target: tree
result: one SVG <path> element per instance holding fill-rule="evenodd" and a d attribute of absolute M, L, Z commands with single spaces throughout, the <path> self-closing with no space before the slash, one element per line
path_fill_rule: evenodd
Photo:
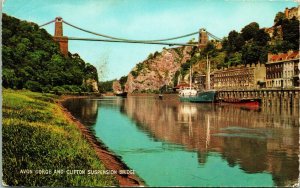
<path fill-rule="evenodd" d="M 100 91 L 101 93 L 108 92 L 112 92 L 113 91 L 112 87 L 113 83 L 115 80 L 112 80 L 108 81 L 100 82 L 99 86 L 100 84 Z"/>
<path fill-rule="evenodd" d="M 128 77 L 129 76 L 122 76 L 119 81 L 122 89 L 123 91 L 125 89 L 125 85 L 127 81 Z"/>
<path fill-rule="evenodd" d="M 267 45 L 268 41 L 270 41 L 271 38 L 270 38 L 269 34 L 264 31 L 264 29 L 260 29 L 260 31 L 259 29 L 254 37 L 254 42 L 256 42 L 256 44 L 260 46 L 264 46 Z"/>
<path fill-rule="evenodd" d="M 38 82 L 34 81 L 30 81 L 30 80 L 25 83 L 25 88 L 29 89 L 29 90 L 37 92 L 41 92 L 42 90 L 42 85 Z"/>
<path fill-rule="evenodd" d="M 228 53 L 240 51 L 245 43 L 244 39 L 241 34 L 240 34 L 234 30 L 229 33 L 228 38 L 227 49 L 226 49 Z"/>
<path fill-rule="evenodd" d="M 18 84 L 16 83 L 18 80 L 13 69 L 3 68 L 2 75 L 2 83 L 3 87 L 8 88 L 16 88 L 14 87 Z"/>
<path fill-rule="evenodd" d="M 230 66 L 234 66 L 238 65 L 242 63 L 242 54 L 238 52 L 236 52 L 230 55 L 232 56 L 229 57 L 228 64 L 227 62 L 228 67 Z"/>
<path fill-rule="evenodd" d="M 283 36 L 283 40 L 288 42 L 292 44 L 292 49 L 295 50 L 299 49 L 299 20 L 294 19 L 288 20 L 289 19 L 284 19 L 282 22 L 282 28 Z"/>
<path fill-rule="evenodd" d="M 206 55 L 210 55 L 208 56 L 212 57 L 216 56 L 217 52 L 215 45 L 211 42 L 208 42 L 205 48 L 203 49 L 202 54 L 203 55 L 206 57 Z"/>
<path fill-rule="evenodd" d="M 242 58 L 243 64 L 255 63 L 255 64 L 259 62 L 260 58 L 260 56 L 263 52 L 263 47 L 256 45 L 258 44 L 252 43 L 254 44 L 248 44 L 243 47 L 242 52 Z"/>
<path fill-rule="evenodd" d="M 81 87 L 83 80 L 90 78 L 97 80 L 98 79 L 97 70 L 94 66 L 83 61 L 78 54 L 70 54 L 69 58 L 66 58 L 60 54 L 59 46 L 53 39 L 51 35 L 47 33 L 45 29 L 39 29 L 38 25 L 33 23 L 29 23 L 25 21 L 21 21 L 5 14 L 4 13 L 2 18 L 3 44 L 2 48 L 3 66 L 3 86 L 5 87 L 21 89 L 24 87 L 35 91 L 50 91 L 56 86 L 64 86 L 63 89 L 75 91 L 77 88 Z"/>
<path fill-rule="evenodd" d="M 259 30 L 259 24 L 255 22 L 253 22 L 247 25 L 241 30 L 241 34 L 244 40 L 247 41 L 254 38 Z"/>
<path fill-rule="evenodd" d="M 278 12 L 275 17 L 274 21 L 275 25 L 274 23 L 275 26 L 281 25 L 283 20 L 286 18 L 284 13 L 282 12 Z"/>

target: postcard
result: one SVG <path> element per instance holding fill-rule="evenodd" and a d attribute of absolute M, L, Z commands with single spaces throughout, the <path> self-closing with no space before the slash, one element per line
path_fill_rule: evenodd
<path fill-rule="evenodd" d="M 296 1 L 240 0 L 156 0 L 28 0 L 2 0 L 2 7 L 2 179 L 2 187 L 135 187 L 139 186 L 160 187 L 164 186 L 205 187 L 299 187 L 299 158 L 300 92 L 299 33 L 300 7 Z"/>

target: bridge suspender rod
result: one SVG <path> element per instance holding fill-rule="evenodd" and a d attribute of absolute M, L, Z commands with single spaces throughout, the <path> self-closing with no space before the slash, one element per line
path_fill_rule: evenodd
<path fill-rule="evenodd" d="M 198 31 L 196 32 L 190 33 L 185 35 L 169 38 L 164 39 L 148 40 L 135 40 L 120 38 L 115 37 L 107 35 L 94 32 L 90 31 L 84 29 L 71 24 L 63 20 L 63 24 L 64 23 L 72 27 L 85 32 L 95 35 L 103 37 L 112 39 L 117 40 L 128 41 L 145 42 L 154 42 L 165 41 L 178 39 L 183 38 L 194 35 L 199 33 Z"/>
<path fill-rule="evenodd" d="M 165 45 L 174 46 L 197 46 L 197 44 L 192 44 L 176 43 L 159 42 L 155 42 L 139 41 L 135 41 L 125 40 L 127 41 L 121 40 L 117 40 L 101 39 L 85 38 L 69 37 L 68 36 L 68 40 L 76 40 L 87 41 L 91 41 L 108 42 L 125 43 L 132 43 L 149 44 Z"/>

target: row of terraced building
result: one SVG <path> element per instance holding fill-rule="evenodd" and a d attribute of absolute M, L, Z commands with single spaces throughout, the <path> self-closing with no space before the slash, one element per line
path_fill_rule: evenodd
<path fill-rule="evenodd" d="M 299 58 L 299 52 L 291 51 L 286 53 L 272 54 L 268 54 L 268 61 L 264 64 L 249 64 L 245 66 L 241 65 L 236 66 L 213 71 L 210 75 L 210 88 L 218 90 L 239 90 L 250 89 L 273 88 L 299 88 L 299 71 L 300 67 Z M 203 75 L 199 75 L 195 81 L 199 87 L 199 89 L 206 89 L 206 77 Z"/>

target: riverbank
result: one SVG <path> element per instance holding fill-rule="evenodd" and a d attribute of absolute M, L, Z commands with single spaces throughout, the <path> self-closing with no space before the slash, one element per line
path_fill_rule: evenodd
<path fill-rule="evenodd" d="M 128 176 L 121 178 L 114 174 L 108 166 L 108 163 L 114 167 L 118 165 L 116 157 L 112 154 L 108 152 L 104 145 L 97 143 L 95 138 L 89 138 L 91 136 L 86 129 L 61 106 L 61 100 L 66 99 L 66 97 L 59 98 L 55 95 L 37 93 L 26 91 L 5 90 L 3 92 L 3 104 L 2 108 L 3 118 L 2 124 L 3 156 L 3 182 L 10 186 L 60 186 L 64 187 L 75 186 L 119 186 L 140 185 L 132 183 L 135 178 Z M 99 154 L 106 156 L 108 160 L 104 162 Z M 119 168 L 125 168 L 126 166 L 119 165 Z"/>

